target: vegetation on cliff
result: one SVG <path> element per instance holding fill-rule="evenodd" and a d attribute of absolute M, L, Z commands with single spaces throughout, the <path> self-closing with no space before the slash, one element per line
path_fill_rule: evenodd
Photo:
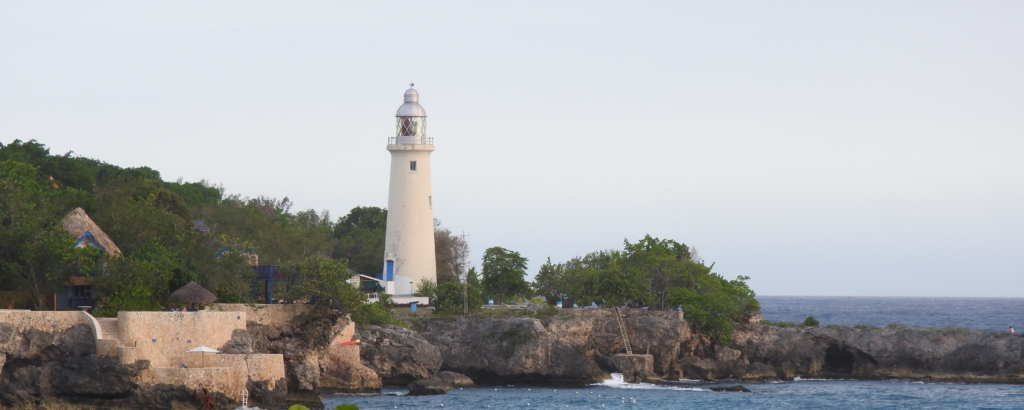
<path fill-rule="evenodd" d="M 642 307 L 657 310 L 682 309 L 693 326 L 704 333 L 713 343 L 728 344 L 734 323 L 742 321 L 748 312 L 757 312 L 760 308 L 754 293 L 745 283 L 749 278 L 741 276 L 734 280 L 727 280 L 712 271 L 713 266 L 707 266 L 687 245 L 668 239 L 659 239 L 648 235 L 633 244 L 626 239 L 623 250 L 598 251 L 554 265 L 549 259 L 541 268 L 535 279 L 533 290 L 553 304 L 560 300 L 565 304 Z"/>
<path fill-rule="evenodd" d="M 169 293 L 193 280 L 214 293 L 221 302 L 255 302 L 251 287 L 255 273 L 248 263 L 251 253 L 258 253 L 260 265 L 281 265 L 288 274 L 309 277 L 305 283 L 292 284 L 290 292 L 276 292 L 277 297 L 295 300 L 309 299 L 310 295 L 321 295 L 335 307 L 345 305 L 370 322 L 387 323 L 387 309 L 381 306 L 362 307 L 356 293 L 345 282 L 350 276 L 347 259 L 354 260 L 358 269 L 378 269 L 381 261 L 386 210 L 361 206 L 333 223 L 328 213 L 311 210 L 293 212 L 290 199 L 250 198 L 223 194 L 223 189 L 204 182 L 192 183 L 162 181 L 160 173 L 147 167 L 123 168 L 92 159 L 66 154 L 52 156 L 44 145 L 34 141 L 16 141 L 0 147 L 0 245 L 0 290 L 30 292 L 36 308 L 42 307 L 44 296 L 59 291 L 72 275 L 89 275 L 100 306 L 106 306 L 97 314 L 112 314 L 119 310 L 160 310 L 174 305 L 168 299 Z M 108 257 L 92 247 L 74 248 L 74 241 L 61 229 L 60 221 L 70 210 L 81 206 L 122 251 L 118 257 Z M 195 231 L 192 220 L 204 220 L 209 232 Z"/>

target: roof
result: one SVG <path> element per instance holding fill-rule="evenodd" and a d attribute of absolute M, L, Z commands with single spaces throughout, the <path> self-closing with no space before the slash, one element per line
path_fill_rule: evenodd
<path fill-rule="evenodd" d="M 361 287 L 360 285 L 361 290 L 365 291 L 378 292 L 386 290 L 381 286 L 379 282 L 371 281 L 365 281 L 361 283 Z"/>
<path fill-rule="evenodd" d="M 76 208 L 67 215 L 62 221 L 63 229 L 69 233 L 76 241 L 76 246 L 81 244 L 86 241 L 112 256 L 122 256 L 122 252 L 103 230 L 88 216 L 82 208 Z"/>
<path fill-rule="evenodd" d="M 426 117 L 425 109 L 418 103 L 419 96 L 417 90 L 411 88 L 405 92 L 403 105 L 401 105 L 396 113 L 396 117 Z"/>
<path fill-rule="evenodd" d="M 217 298 L 215 295 L 193 281 L 173 292 L 170 296 L 170 299 L 175 302 L 184 303 L 202 303 L 207 304 L 215 302 Z"/>
<path fill-rule="evenodd" d="M 359 278 L 360 278 L 360 281 L 366 281 L 383 282 L 383 280 L 381 279 L 365 275 L 359 274 L 354 275 Z"/>
<path fill-rule="evenodd" d="M 205 220 L 192 220 L 193 228 L 194 231 L 202 233 L 210 233 L 211 230 L 207 224 L 205 224 Z"/>

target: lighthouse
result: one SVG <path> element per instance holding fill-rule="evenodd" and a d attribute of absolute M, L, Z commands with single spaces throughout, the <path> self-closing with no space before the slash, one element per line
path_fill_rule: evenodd
<path fill-rule="evenodd" d="M 411 295 L 422 278 L 436 281 L 436 273 L 430 155 L 434 150 L 433 139 L 426 136 L 426 112 L 419 102 L 419 94 L 413 87 L 404 93 L 404 102 L 396 112 L 396 135 L 389 138 L 387 149 L 391 155 L 390 176 L 383 279 L 387 293 L 394 295 Z"/>

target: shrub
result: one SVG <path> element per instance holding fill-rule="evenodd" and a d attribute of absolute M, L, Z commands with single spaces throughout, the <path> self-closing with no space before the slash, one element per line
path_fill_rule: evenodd
<path fill-rule="evenodd" d="M 818 320 L 813 316 L 809 316 L 804 320 L 803 324 L 804 326 L 808 326 L 815 327 L 820 326 L 820 324 Z"/>
<path fill-rule="evenodd" d="M 452 313 L 456 314 L 464 312 L 464 289 L 466 294 L 466 299 L 468 302 L 468 307 L 471 312 L 478 310 L 482 303 L 482 297 L 478 288 L 474 286 L 469 286 L 465 289 L 462 283 L 452 281 L 441 284 L 437 288 L 437 297 L 432 302 L 437 313 Z"/>

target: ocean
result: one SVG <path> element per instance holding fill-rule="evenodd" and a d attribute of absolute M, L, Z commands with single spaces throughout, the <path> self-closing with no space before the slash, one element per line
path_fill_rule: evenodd
<path fill-rule="evenodd" d="M 620 377 L 600 384 L 579 388 L 560 388 L 517 386 L 453 389 L 448 395 L 405 397 L 406 389 L 385 389 L 381 395 L 344 395 L 325 397 L 328 410 L 341 403 L 356 404 L 361 410 L 378 409 L 445 409 L 456 410 L 501 409 L 609 409 L 663 410 L 696 409 L 978 409 L 1024 409 L 1024 387 L 1019 385 L 934 383 L 907 381 L 802 380 L 790 382 L 744 383 L 753 393 L 712 392 L 707 387 L 734 385 L 738 382 L 714 383 L 681 383 L 670 385 L 635 383 L 623 383 Z"/>
<path fill-rule="evenodd" d="M 580 388 L 561 388 L 530 386 L 478 387 L 451 390 L 448 395 L 405 397 L 405 389 L 387 388 L 381 394 L 363 395 L 341 395 L 324 397 L 329 410 L 341 403 L 356 404 L 361 409 L 413 409 L 430 408 L 459 410 L 480 409 L 646 409 L 710 409 L 719 408 L 776 409 L 1024 409 L 1024 386 L 1003 384 L 938 383 L 902 380 L 880 381 L 801 379 L 788 382 L 746 382 L 732 381 L 709 383 L 694 381 L 661 384 L 623 383 L 620 375 L 614 375 L 612 380 Z M 823 324 L 887 326 L 892 323 L 913 327 L 959 327 L 1004 332 L 1009 325 L 1024 331 L 1024 299 L 1012 298 L 844 297 L 802 297 L 769 296 L 760 298 L 763 319 L 774 321 L 801 322 L 811 314 Z M 750 393 L 712 392 L 709 387 L 742 384 L 754 392 Z"/>
<path fill-rule="evenodd" d="M 962 298 L 940 297 L 823 297 L 801 296 L 759 296 L 763 320 L 803 323 L 807 316 L 814 316 L 823 326 L 832 324 L 850 326 L 860 324 L 881 327 L 894 323 L 912 327 L 926 328 L 965 327 L 972 329 L 1005 332 L 1012 325 L 1017 331 L 1024 330 L 1024 298 Z"/>

